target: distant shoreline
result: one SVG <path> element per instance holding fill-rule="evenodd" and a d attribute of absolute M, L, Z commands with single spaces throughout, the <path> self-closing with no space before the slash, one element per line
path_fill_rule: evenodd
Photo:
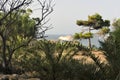
<path fill-rule="evenodd" d="M 45 39 L 50 40 L 55 40 L 56 41 L 60 39 L 57 39 L 61 36 L 67 36 L 67 34 L 46 34 L 46 36 L 49 36 Z M 92 37 L 91 39 L 92 45 L 95 45 L 96 47 L 100 47 L 99 40 L 99 36 L 98 35 L 94 35 L 93 39 Z M 83 38 L 80 42 L 83 44 L 81 45 L 88 46 L 88 40 L 84 39 Z"/>

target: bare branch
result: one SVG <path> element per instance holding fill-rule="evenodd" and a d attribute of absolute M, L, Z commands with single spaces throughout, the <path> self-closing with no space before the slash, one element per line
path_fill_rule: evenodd
<path fill-rule="evenodd" d="M 22 48 L 20 47 L 24 47 L 28 45 L 31 41 L 32 39 L 33 41 L 33 37 L 32 36 L 29 40 L 22 44 L 16 47 L 12 50 L 12 52 L 13 54 L 15 50 L 16 52 L 16 50 Z"/>
<path fill-rule="evenodd" d="M 48 4 L 47 1 L 48 0 L 44 0 L 42 4 L 42 1 L 38 0 L 38 1 L 41 6 L 41 17 L 37 24 L 35 25 L 40 25 L 41 24 L 43 20 L 45 20 L 48 15 L 53 12 L 53 7 L 54 3 L 52 6 L 52 0 L 49 0 Z"/>
<path fill-rule="evenodd" d="M 6 2 L 1 2 L 1 9 L 0 7 L 1 11 L 4 6 L 8 1 L 9 0 L 4 1 Z M 2 5 L 2 3 L 3 3 L 3 4 Z"/>
<path fill-rule="evenodd" d="M 35 33 L 37 38 L 43 38 L 46 36 L 44 36 L 46 31 L 53 28 L 54 27 L 46 26 L 46 25 L 49 21 L 50 19 L 47 17 L 53 12 L 53 8 L 55 4 L 52 4 L 52 1 L 54 0 L 37 0 L 40 5 L 40 6 L 41 7 L 36 9 L 40 9 L 41 15 L 39 17 L 41 18 L 34 18 L 35 21 L 36 19 L 36 26 L 35 24 L 36 32 Z"/>
<path fill-rule="evenodd" d="M 2 6 L 0 6 L 1 7 L 1 11 L 2 11 L 6 14 L 0 19 L 0 23 L 12 12 L 19 9 L 20 8 L 26 5 L 28 5 L 33 1 L 31 0 L 27 1 L 29 0 L 22 0 L 24 1 L 20 0 L 14 0 L 14 2 L 11 0 L 6 0 L 6 1 L 1 3 Z M 8 3 L 8 1 L 9 1 L 9 2 Z M 6 5 L 6 6 L 5 7 L 5 5 Z M 6 9 L 6 7 L 7 7 L 7 8 Z"/>

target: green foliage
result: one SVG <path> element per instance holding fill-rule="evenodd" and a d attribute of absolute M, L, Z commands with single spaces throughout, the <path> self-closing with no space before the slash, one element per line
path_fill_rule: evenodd
<path fill-rule="evenodd" d="M 26 10 L 21 10 L 20 13 L 18 12 L 20 14 L 13 13 L 15 12 L 12 13 L 8 16 L 7 16 L 6 20 L 5 18 L 1 26 L 0 30 L 3 34 L 7 36 L 8 40 L 12 40 L 10 39 L 15 40 L 18 41 L 15 39 L 17 39 L 19 35 L 19 38 L 26 39 L 27 37 L 31 37 L 34 36 L 34 29 L 35 21 L 30 18 L 29 16 L 30 16 Z M 7 29 L 7 33 L 3 33 L 6 31 Z"/>
<path fill-rule="evenodd" d="M 1 24 L 0 25 L 0 31 L 1 41 L 0 41 L 2 44 L 1 46 L 0 44 L 1 49 L 2 61 L 4 63 L 0 63 L 6 66 L 3 66 L 3 67 L 6 71 L 5 71 L 3 72 L 8 73 L 11 71 L 9 71 L 5 69 L 7 68 L 11 68 L 12 64 L 11 65 L 12 57 L 13 55 L 16 50 L 21 48 L 22 47 L 26 47 L 31 40 L 33 39 L 35 32 L 34 28 L 35 26 L 35 22 L 34 20 L 30 18 L 30 12 L 29 12 L 25 10 L 17 10 L 19 11 L 14 11 L 7 15 L 5 19 L 3 19 Z M 7 13 L 0 12 L 0 16 L 2 17 Z M 9 72 L 5 72 L 7 71 L 8 71 Z"/>
<path fill-rule="evenodd" d="M 30 8 L 26 10 L 28 11 L 26 12 L 32 13 L 33 12 Z"/>
<path fill-rule="evenodd" d="M 104 26 L 108 26 L 109 28 L 110 24 L 110 21 L 108 20 L 104 20 Z"/>
<path fill-rule="evenodd" d="M 100 15 L 96 13 L 96 14 L 89 16 L 88 15 L 88 20 L 86 21 L 81 20 L 77 20 L 76 24 L 80 26 L 84 26 L 91 27 L 95 29 L 99 29 L 105 26 L 108 27 L 110 26 L 110 21 L 108 20 L 103 20 L 101 15 Z"/>
<path fill-rule="evenodd" d="M 114 21 L 112 25 L 116 28 L 114 29 L 119 29 L 120 27 L 120 18 L 118 19 L 117 19 Z"/>
<path fill-rule="evenodd" d="M 89 32 L 88 33 L 84 33 L 83 36 L 84 39 L 88 39 L 93 37 L 93 34 Z"/>
<path fill-rule="evenodd" d="M 98 34 L 104 35 L 110 32 L 110 29 L 107 27 L 103 27 L 103 28 L 99 30 Z"/>
<path fill-rule="evenodd" d="M 80 32 L 82 33 L 75 33 L 74 38 L 75 39 L 88 39 L 89 41 L 89 48 L 91 48 L 91 43 L 90 38 L 93 38 L 93 34 L 90 32 L 84 33 Z"/>
<path fill-rule="evenodd" d="M 100 29 L 104 27 L 109 27 L 110 25 L 110 21 L 108 20 L 103 20 L 101 15 L 100 15 L 96 13 L 96 14 L 89 16 L 88 15 L 88 20 L 84 21 L 85 20 L 77 20 L 76 24 L 79 26 L 85 26 L 89 27 L 89 33 L 86 33 L 80 37 L 81 36 L 78 37 L 78 34 L 75 34 L 75 38 L 77 38 L 77 39 L 80 38 L 88 39 L 89 41 L 89 48 L 92 48 L 91 41 L 90 37 L 91 39 L 93 37 L 93 33 L 92 35 L 91 30 L 95 29 L 97 29 L 95 30 Z M 106 34 L 107 31 L 110 31 L 104 28 L 103 32 L 104 30 Z"/>
<path fill-rule="evenodd" d="M 35 21 L 33 20 L 29 17 L 30 15 L 26 12 L 27 13 L 23 13 L 17 14 L 15 16 L 15 13 L 11 13 L 11 15 L 10 15 L 4 20 L 4 24 L 2 25 L 1 26 L 2 30 L 1 28 L 0 30 L 3 34 L 4 35 L 7 37 L 6 42 L 8 43 L 6 44 L 9 48 L 14 49 L 23 44 L 26 44 L 33 36 L 34 38 L 34 33 L 35 33 L 34 29 Z M 7 31 L 7 33 L 4 32 Z M 8 24 L 10 25 L 7 25 Z"/>
<path fill-rule="evenodd" d="M 45 41 L 42 40 L 38 41 L 33 41 L 30 43 L 28 48 L 20 48 L 22 49 L 18 51 L 22 54 L 17 55 L 16 53 L 14 56 L 14 65 L 18 66 L 24 71 L 22 72 L 27 71 L 35 72 L 38 74 L 34 74 L 33 78 L 34 77 L 40 77 L 40 79 L 45 80 L 96 80 L 100 79 L 102 80 L 102 74 L 100 70 L 98 70 L 98 67 L 94 64 L 87 64 L 85 63 L 85 59 L 81 59 L 79 60 L 72 58 L 76 55 L 79 55 L 78 51 L 85 51 L 87 55 L 89 49 L 81 45 L 80 43 L 76 42 L 59 42 L 49 41 L 45 40 Z"/>
<path fill-rule="evenodd" d="M 100 49 L 104 50 L 105 51 L 105 55 L 107 56 L 108 61 L 109 61 L 111 66 L 111 70 L 110 75 L 114 76 L 110 78 L 112 79 L 110 80 L 115 80 L 115 79 L 119 73 L 120 69 L 119 65 L 120 67 L 120 62 L 119 64 L 120 60 L 120 57 L 119 59 L 120 55 L 120 37 L 119 39 L 120 35 L 120 27 L 119 29 L 120 23 L 119 25 L 120 21 L 119 19 L 113 23 L 113 26 L 115 26 L 115 31 L 114 31 L 110 33 L 110 37 L 106 40 L 104 41 L 106 42 L 100 42 L 101 46 Z"/>
<path fill-rule="evenodd" d="M 75 33 L 74 38 L 75 39 L 88 39 L 93 37 L 93 34 L 89 32 L 85 33 L 81 33 L 83 32 L 79 33 Z"/>
<path fill-rule="evenodd" d="M 91 16 L 88 16 L 88 20 L 92 22 L 96 20 L 99 20 L 103 17 L 97 13 Z"/>
<path fill-rule="evenodd" d="M 80 39 L 80 34 L 79 33 L 75 33 L 74 35 L 74 39 Z"/>
<path fill-rule="evenodd" d="M 80 26 L 84 25 L 85 26 L 90 26 L 91 24 L 91 22 L 81 20 L 77 20 L 76 24 Z"/>

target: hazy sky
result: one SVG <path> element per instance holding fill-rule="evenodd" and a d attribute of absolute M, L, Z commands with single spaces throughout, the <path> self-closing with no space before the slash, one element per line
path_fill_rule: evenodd
<path fill-rule="evenodd" d="M 120 18 L 120 0 L 55 0 L 55 4 L 56 4 L 54 8 L 54 12 L 49 16 L 51 19 L 50 23 L 51 23 L 54 28 L 48 31 L 47 30 L 47 34 L 73 34 L 77 32 L 80 32 L 81 29 L 79 25 L 78 27 L 76 24 L 76 20 L 80 20 L 81 19 L 86 20 L 88 16 L 88 15 L 92 15 L 96 13 L 99 13 L 103 18 L 104 19 L 108 19 L 112 21 L 116 18 Z M 40 10 L 35 10 L 37 11 L 34 11 L 33 15 L 38 15 L 39 11 Z M 37 4 L 35 7 L 35 4 L 32 8 L 34 9 L 37 8 Z"/>

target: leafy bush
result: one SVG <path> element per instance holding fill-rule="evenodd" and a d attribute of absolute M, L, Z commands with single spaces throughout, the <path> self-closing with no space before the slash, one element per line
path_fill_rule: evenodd
<path fill-rule="evenodd" d="M 102 80 L 103 78 L 102 73 L 100 69 L 97 65 L 97 64 L 90 63 L 88 64 L 84 62 L 87 60 L 83 59 L 75 59 L 73 58 L 75 55 L 82 54 L 78 52 L 82 51 L 86 53 L 81 55 L 85 56 L 89 56 L 91 55 L 86 55 L 84 54 L 89 54 L 89 48 L 86 47 L 81 45 L 79 42 L 67 42 L 53 41 L 41 40 L 39 41 L 34 41 L 29 44 L 28 48 L 20 48 L 22 49 L 18 51 L 19 53 L 15 52 L 17 53 L 14 55 L 13 63 L 16 68 L 23 69 L 20 71 L 27 72 L 31 72 L 33 77 L 40 77 L 41 80 L 98 80 L 98 79 Z M 21 55 L 18 55 L 19 54 Z"/>
<path fill-rule="evenodd" d="M 113 26 L 115 26 L 115 31 L 111 32 L 109 38 L 103 42 L 100 42 L 101 46 L 100 49 L 106 52 L 105 53 L 105 54 L 107 58 L 110 63 L 111 67 L 111 71 L 109 75 L 111 76 L 111 78 L 110 76 L 111 80 L 116 80 L 114 79 L 118 76 L 116 75 L 119 75 L 120 71 L 120 66 L 119 68 L 120 64 L 120 30 L 119 25 L 120 27 L 119 22 L 120 24 L 119 20 L 120 22 L 119 18 L 117 21 L 113 23 Z"/>

